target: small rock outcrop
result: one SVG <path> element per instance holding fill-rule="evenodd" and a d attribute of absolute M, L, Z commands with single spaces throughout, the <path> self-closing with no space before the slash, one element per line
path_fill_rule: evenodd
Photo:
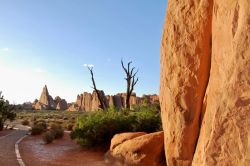
<path fill-rule="evenodd" d="M 137 133 L 126 133 L 118 134 L 114 136 L 111 142 L 110 150 L 105 156 L 105 161 L 109 164 L 127 165 L 138 166 L 161 166 L 165 165 L 164 150 L 164 138 L 163 132 L 159 132 L 148 134 L 141 132 Z"/>

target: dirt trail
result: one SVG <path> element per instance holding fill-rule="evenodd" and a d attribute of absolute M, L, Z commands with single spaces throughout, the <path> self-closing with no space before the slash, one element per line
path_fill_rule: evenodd
<path fill-rule="evenodd" d="M 27 131 L 19 130 L 15 131 L 14 131 L 7 135 L 3 136 L 0 137 L 0 165 L 3 166 L 19 166 L 18 162 L 17 161 L 15 150 L 15 144 L 19 139 L 25 135 L 26 135 Z"/>

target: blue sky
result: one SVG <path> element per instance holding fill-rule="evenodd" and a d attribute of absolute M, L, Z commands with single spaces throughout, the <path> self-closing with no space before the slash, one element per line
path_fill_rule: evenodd
<path fill-rule="evenodd" d="M 36 98 L 39 98 L 43 86 L 47 84 L 50 94 L 54 97 L 58 95 L 70 102 L 76 100 L 76 95 L 85 91 L 92 92 L 91 85 L 90 75 L 84 64 L 93 64 L 95 77 L 98 88 L 104 90 L 106 94 L 113 94 L 125 91 L 126 85 L 124 78 L 124 74 L 120 64 L 121 57 L 126 62 L 132 60 L 134 66 L 139 68 L 139 81 L 135 89 L 138 95 L 154 93 L 158 93 L 159 89 L 159 67 L 160 45 L 162 30 L 167 2 L 164 0 L 127 0 L 125 1 L 117 0 L 21 0 L 0 0 L 0 76 L 0 90 L 10 102 L 21 103 L 25 101 L 32 101 Z"/>

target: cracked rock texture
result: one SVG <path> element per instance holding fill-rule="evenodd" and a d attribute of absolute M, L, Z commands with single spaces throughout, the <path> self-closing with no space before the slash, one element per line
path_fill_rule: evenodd
<path fill-rule="evenodd" d="M 250 0 L 214 0 L 212 31 L 212 54 L 211 73 L 209 81 L 209 88 L 207 91 L 207 101 L 206 110 L 202 124 L 200 135 L 194 158 L 193 165 L 197 165 L 201 166 L 206 165 L 220 165 L 245 166 L 250 165 Z"/>
<path fill-rule="evenodd" d="M 162 113 L 162 120 L 164 132 L 166 161 L 169 166 L 181 166 L 185 165 L 204 166 L 209 166 L 220 165 L 245 166 L 250 165 L 250 65 L 250 0 L 191 0 L 181 1 L 169 0 L 161 47 L 161 82 L 160 97 Z M 210 42 L 210 35 L 212 38 Z"/>
<path fill-rule="evenodd" d="M 199 132 L 200 115 L 204 96 L 208 80 L 210 67 L 210 50 L 212 4 L 210 0 L 198 0 L 194 1 L 188 0 L 183 1 L 169 0 L 162 40 L 161 51 L 161 80 L 160 95 L 162 115 L 162 120 L 164 132 L 165 150 L 167 163 L 169 166 L 176 165 L 191 165 Z"/>

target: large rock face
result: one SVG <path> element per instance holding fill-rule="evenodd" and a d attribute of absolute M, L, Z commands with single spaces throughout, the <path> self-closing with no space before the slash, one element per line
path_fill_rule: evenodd
<path fill-rule="evenodd" d="M 207 97 L 206 110 L 202 124 L 200 135 L 194 158 L 193 165 L 197 165 L 201 166 L 206 165 L 230 165 L 234 166 L 243 165 L 250 165 L 250 0 L 214 0 L 214 7 L 212 29 L 212 55 L 211 72 L 209 82 L 209 88 L 207 91 Z"/>
<path fill-rule="evenodd" d="M 250 68 L 250 5 L 249 0 L 215 0 L 179 1 L 169 0 L 165 25 L 163 33 L 161 53 L 161 81 L 160 98 L 161 102 L 162 118 L 165 140 L 165 151 L 168 166 L 198 165 L 196 166 L 215 165 L 250 165 Z M 210 43 L 210 36 L 213 37 Z"/>
<path fill-rule="evenodd" d="M 165 165 L 165 161 L 163 159 L 164 153 L 163 132 L 159 132 L 148 134 L 140 132 L 138 133 L 125 133 L 119 134 L 114 136 L 111 142 L 111 145 L 110 150 L 106 155 L 106 162 L 107 162 L 111 165 L 120 165 L 149 166 L 158 166 Z"/>
<path fill-rule="evenodd" d="M 168 6 L 165 27 L 164 27 L 161 50 L 161 83 L 160 92 L 162 116 L 162 120 L 165 138 L 165 151 L 168 165 L 190 165 L 192 161 L 199 132 L 199 125 L 200 115 L 203 99 L 205 93 L 209 75 L 210 61 L 210 47 L 211 25 L 211 21 L 212 5 L 210 0 L 185 1 L 168 0 Z"/>

